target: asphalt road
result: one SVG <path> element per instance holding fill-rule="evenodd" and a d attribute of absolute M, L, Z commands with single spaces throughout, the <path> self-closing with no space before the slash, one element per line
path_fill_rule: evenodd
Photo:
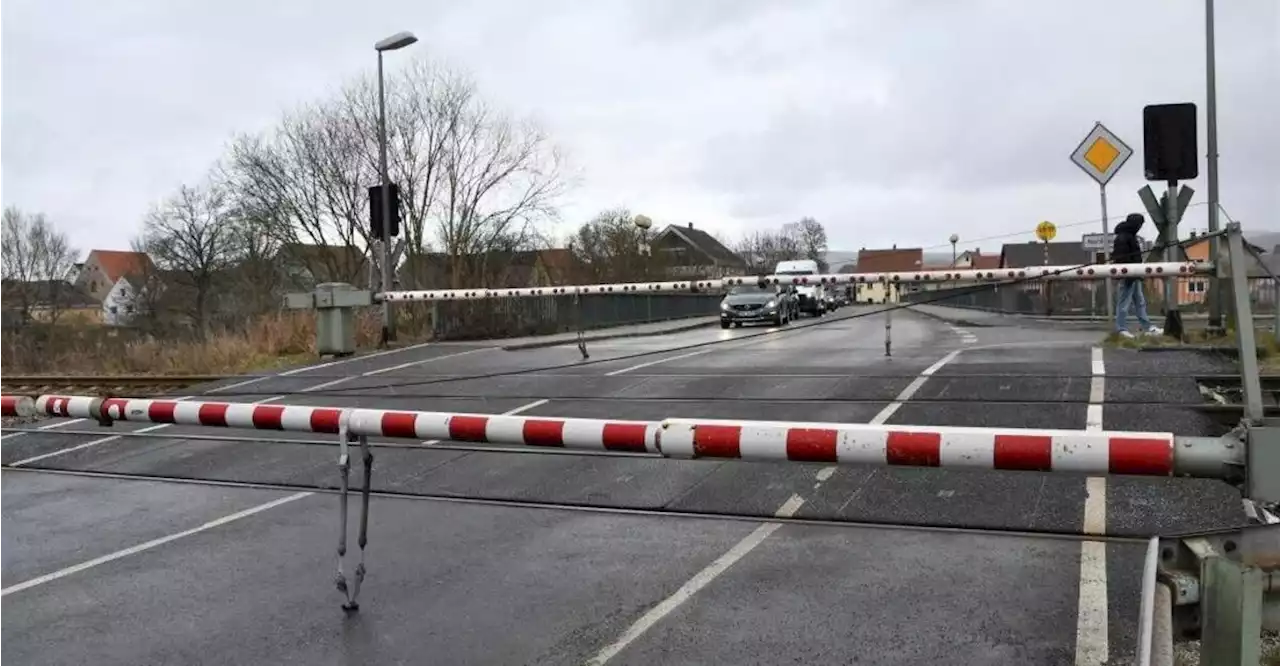
<path fill-rule="evenodd" d="M 344 618 L 333 582 L 337 526 L 335 443 L 297 434 L 271 434 L 293 442 L 264 442 L 260 432 L 121 423 L 107 430 L 85 421 L 3 440 L 3 658 L 24 664 L 575 664 L 850 663 L 883 664 L 1074 664 L 1126 659 L 1133 651 L 1143 544 L 1060 536 L 1087 528 L 1121 538 L 1242 523 L 1239 494 L 1221 482 L 1197 480 L 674 460 L 635 456 L 586 456 L 447 443 L 377 448 L 372 488 L 429 498 L 374 497 L 368 569 L 360 613 Z M 884 357 L 884 316 L 852 307 L 835 317 L 782 329 L 714 329 L 592 343 L 587 364 L 573 346 L 514 351 L 483 344 L 426 345 L 250 381 L 225 382 L 211 395 L 234 401 L 633 419 L 684 417 L 1083 429 L 1088 418 L 1096 333 L 1012 327 L 962 328 L 906 311 L 893 315 L 893 357 Z M 1220 362 L 1192 355 L 1105 351 L 1105 429 L 1212 435 L 1224 430 L 1184 407 L 1199 400 L 1189 373 L 1229 371 Z M 909 396 L 901 395 L 921 371 L 960 349 Z M 203 435 L 241 437 L 242 441 L 193 439 Z"/>

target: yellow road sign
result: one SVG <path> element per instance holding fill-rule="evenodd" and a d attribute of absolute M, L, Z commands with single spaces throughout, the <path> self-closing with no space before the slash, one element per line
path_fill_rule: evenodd
<path fill-rule="evenodd" d="M 1132 149 L 1108 129 L 1100 123 L 1096 123 L 1094 127 L 1071 155 L 1071 160 L 1100 184 L 1105 185 L 1119 170 L 1133 153 Z"/>
<path fill-rule="evenodd" d="M 1035 233 L 1037 238 L 1041 241 L 1047 243 L 1056 237 L 1056 226 L 1052 223 L 1048 221 L 1042 221 L 1036 226 Z"/>

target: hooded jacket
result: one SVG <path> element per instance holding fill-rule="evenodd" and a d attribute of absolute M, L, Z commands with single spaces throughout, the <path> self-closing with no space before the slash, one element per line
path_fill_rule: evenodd
<path fill-rule="evenodd" d="M 1115 227 L 1115 237 L 1111 257 L 1112 263 L 1143 263 L 1143 258 L 1141 245 L 1137 237 L 1138 233 L 1145 221 L 1141 214 L 1130 214 Z"/>

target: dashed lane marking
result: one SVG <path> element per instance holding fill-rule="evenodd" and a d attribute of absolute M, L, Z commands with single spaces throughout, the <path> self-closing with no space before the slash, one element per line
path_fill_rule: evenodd
<path fill-rule="evenodd" d="M 205 523 L 197 527 L 158 538 L 44 575 L 11 586 L 0 591 L 0 596 L 4 596 L 63 578 L 70 575 L 135 554 L 146 551 L 176 540 L 227 524 L 311 495 L 311 492 L 300 492 L 240 511 Z"/>
<path fill-rule="evenodd" d="M 978 342 L 978 338 L 972 333 L 966 329 L 952 324 L 948 324 L 949 328 L 957 335 L 960 337 L 963 344 L 975 344 Z"/>
<path fill-rule="evenodd" d="M 591 666 L 602 666 L 639 638 L 651 628 L 761 544 L 780 527 L 781 523 L 764 523 L 691 578 L 674 593 L 643 614 L 615 641 L 608 645 L 586 663 Z M 883 423 L 904 402 L 917 392 L 926 380 L 947 363 L 955 359 L 962 350 L 955 350 L 928 367 L 897 397 L 896 401 L 879 413 L 870 423 L 876 424 Z M 793 494 L 775 512 L 774 517 L 789 518 L 795 515 L 806 501 L 799 494 Z M 830 466 L 820 469 L 815 475 L 815 490 L 835 474 L 837 467 Z"/>
<path fill-rule="evenodd" d="M 929 378 L 945 365 L 955 359 L 963 350 L 954 350 L 924 370 L 901 392 L 897 398 L 878 413 L 869 423 L 877 425 L 886 423 L 893 414 L 919 390 Z"/>
<path fill-rule="evenodd" d="M 636 370 L 660 364 L 708 353 L 716 350 L 713 348 L 705 348 L 688 353 L 660 359 L 639 364 L 618 370 L 606 373 L 605 376 L 618 376 Z"/>
<path fill-rule="evenodd" d="M 374 358 L 393 353 L 409 351 L 427 346 L 434 343 L 421 343 L 398 349 L 391 349 L 353 357 L 335 360 L 320 364 L 300 367 L 274 374 L 255 377 L 230 384 L 209 389 L 202 395 L 211 395 L 254 384 L 265 380 L 292 376 L 306 372 L 318 370 L 350 362 Z M 86 421 L 86 419 L 71 419 L 40 427 L 39 430 L 50 430 Z M 0 436 L 0 440 L 11 440 L 30 433 L 11 433 L 6 435 Z M 179 401 L 193 398 L 192 395 L 174 399 Z"/>
<path fill-rule="evenodd" d="M 1075 666 L 1097 666 L 1107 663 L 1109 658 L 1108 613 L 1106 565 L 1106 545 L 1103 541 L 1081 541 L 1076 650 Z M 1106 534 L 1106 477 L 1087 477 L 1083 522 L 1083 533 L 1101 535 Z M 1089 403 L 1086 416 L 1086 430 L 1098 431 L 1103 429 L 1103 404 L 1105 400 L 1105 370 L 1103 349 L 1095 346 L 1091 351 L 1091 378 Z"/>
<path fill-rule="evenodd" d="M 691 578 L 674 593 L 652 608 L 631 625 L 623 635 L 600 651 L 587 663 L 591 666 L 602 666 L 618 654 L 674 610 L 692 597 L 757 547 L 780 527 L 781 523 L 769 522 L 762 524 L 705 568 Z M 775 517 L 792 518 L 804 502 L 804 498 L 794 494 L 774 513 Z"/>
<path fill-rule="evenodd" d="M 399 369 L 455 357 L 482 350 L 470 350 L 468 351 L 446 354 L 388 368 L 376 369 L 359 374 L 328 381 L 302 389 L 298 393 L 306 393 L 318 391 L 335 386 L 355 378 L 374 376 L 393 369 Z M 397 352 L 419 348 L 431 343 L 424 343 L 396 350 L 386 350 L 372 354 L 292 370 L 270 376 L 259 377 L 218 389 L 223 391 L 270 378 L 288 376 L 305 371 L 320 369 L 359 359 L 366 359 Z M 11 463 L 10 466 L 19 467 L 50 458 L 112 442 L 122 439 L 123 435 L 113 435 L 66 448 L 34 456 Z M 286 395 L 277 395 L 248 403 L 257 405 L 271 403 L 286 398 Z M 134 431 L 140 433 L 152 432 L 170 427 L 175 424 L 159 424 Z M 173 400 L 178 401 L 190 400 L 194 396 L 184 396 Z M 82 421 L 85 419 L 76 419 L 69 422 Z M 213 393 L 211 390 L 202 398 Z"/>

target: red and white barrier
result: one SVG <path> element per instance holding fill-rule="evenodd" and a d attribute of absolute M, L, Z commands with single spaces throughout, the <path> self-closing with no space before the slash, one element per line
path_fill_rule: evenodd
<path fill-rule="evenodd" d="M 815 462 L 900 466 L 953 467 L 1006 470 L 1061 471 L 1103 474 L 1170 475 L 1174 470 L 1174 435 L 1166 433 L 1114 432 L 1062 430 L 1031 430 L 952 427 L 857 425 L 821 423 L 739 422 L 670 419 L 663 422 L 659 438 L 662 455 L 677 458 L 705 458 Z"/>
<path fill-rule="evenodd" d="M 0 415 L 8 417 L 26 417 L 35 414 L 36 410 L 34 402 L 30 397 L 22 396 L 0 396 Z"/>
<path fill-rule="evenodd" d="M 657 452 L 656 437 L 658 423 L 648 422 L 385 410 L 239 403 L 110 398 L 99 399 L 75 396 L 42 396 L 35 402 L 39 410 L 53 416 L 97 419 L 100 408 L 110 420 L 186 425 L 337 434 L 345 412 L 351 434 L 379 437 L 539 446 L 586 450 Z"/>
<path fill-rule="evenodd" d="M 962 467 L 984 469 L 1077 472 L 1099 474 L 1168 475 L 1175 473 L 1175 435 L 1162 433 L 1050 430 L 678 419 L 656 422 L 298 406 L 70 396 L 41 396 L 34 403 L 38 411 L 53 416 L 99 419 L 99 409 L 109 420 L 336 434 L 345 417 L 349 433 L 374 437 L 471 442 L 594 450 L 659 453 L 665 457 L 930 467 Z"/>
<path fill-rule="evenodd" d="M 1097 280 L 1113 277 L 1184 277 L 1212 272 L 1213 264 L 1193 262 L 1168 262 L 1160 263 L 1093 265 L 1089 266 L 1064 265 L 986 270 L 958 270 L 810 275 L 779 275 L 739 276 L 716 279 L 652 282 L 575 285 L 525 288 L 479 288 L 383 292 L 379 297 L 391 301 L 477 300 L 495 298 L 517 298 L 582 294 L 699 292 L 714 291 L 740 285 L 836 285 L 882 283 L 919 283 L 938 282 L 961 283 L 992 283 L 1030 279 L 1064 281 Z"/>

